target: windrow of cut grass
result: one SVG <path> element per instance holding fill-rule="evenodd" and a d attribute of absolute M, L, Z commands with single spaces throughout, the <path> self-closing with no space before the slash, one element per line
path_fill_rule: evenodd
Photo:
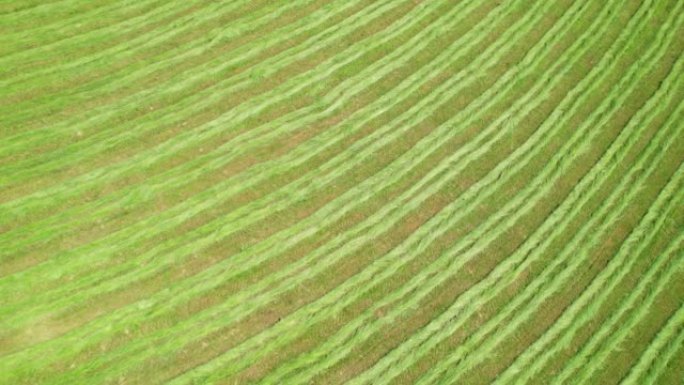
<path fill-rule="evenodd" d="M 122 21 L 150 11 L 160 5 L 160 1 L 147 1 L 135 2 L 125 1 L 110 3 L 93 1 L 80 4 L 73 2 L 69 4 L 56 4 L 43 14 L 36 13 L 20 17 L 13 16 L 12 20 L 7 20 L 8 24 L 12 26 L 0 39 L 5 54 L 9 56 L 23 50 L 38 46 L 46 46 L 53 43 L 89 32 L 96 29 L 121 23 Z M 36 23 L 42 18 L 47 19 L 40 23 Z M 33 23 L 26 22 L 33 19 Z M 56 16 L 62 14 L 60 18 Z"/>
<path fill-rule="evenodd" d="M 613 347 L 619 345 L 611 345 L 607 343 L 618 344 L 629 333 L 631 329 L 650 309 L 656 297 L 673 283 L 681 280 L 682 270 L 682 263 L 681 242 L 674 242 L 670 251 L 662 254 L 653 264 L 651 269 L 644 276 L 638 287 L 634 289 L 620 306 L 592 337 L 568 363 L 568 364 L 558 376 L 558 380 L 567 381 L 573 373 L 573 377 L 570 381 L 576 383 L 586 381 L 598 365 L 602 364 Z M 578 368 L 578 362 L 587 362 L 590 357 L 592 362 L 586 364 L 586 368 Z M 649 287 L 648 284 L 655 280 L 656 287 Z M 621 320 L 620 328 L 616 328 L 617 320 Z M 678 172 L 680 178 L 683 173 L 681 168 Z M 621 319 L 626 313 L 627 319 Z M 641 297 L 646 294 L 645 298 Z"/>
<path fill-rule="evenodd" d="M 91 25 L 107 25 L 147 10 L 157 4 L 152 1 L 144 1 L 135 3 L 122 1 L 122 2 L 106 4 L 106 2 L 85 1 L 80 4 L 73 2 L 69 4 L 54 4 L 40 12 L 27 13 L 21 17 L 16 13 L 10 18 L 1 16 L 3 35 L 0 40 L 3 51 L 9 54 L 35 44 L 44 44 L 82 33 L 94 27 Z M 79 20 L 82 23 L 75 28 L 67 28 L 72 25 L 79 24 Z M 37 26 L 35 22 L 41 19 L 45 19 Z M 61 14 L 61 17 L 56 17 L 56 13 Z M 34 23 L 26 22 L 32 19 Z"/>
<path fill-rule="evenodd" d="M 532 304 L 535 305 L 540 305 L 538 304 Z M 499 320 L 501 319 L 497 320 L 497 321 L 501 321 Z"/>
<path fill-rule="evenodd" d="M 56 223 L 64 223 L 59 220 L 64 218 L 55 218 L 55 222 L 52 222 L 54 227 L 55 225 L 56 227 Z M 94 205 L 89 206 L 91 207 L 88 207 L 86 208 L 92 210 Z M 71 211 L 70 214 L 75 214 L 75 212 L 73 211 Z M 131 192 L 129 191 L 128 191 L 129 193 Z M 82 212 L 84 211 L 79 211 Z"/>
<path fill-rule="evenodd" d="M 158 119 L 163 116 L 164 109 L 158 108 L 164 104 L 156 103 L 148 103 L 151 98 L 169 104 L 173 105 L 174 100 L 168 97 L 175 95 L 164 92 L 151 93 L 148 88 L 145 93 L 136 95 L 134 92 L 135 99 L 127 98 L 116 98 L 116 93 L 112 94 L 113 100 L 117 102 L 117 104 L 109 104 L 105 106 L 99 106 L 100 111 L 106 112 L 106 114 L 96 114 L 89 117 L 91 119 L 84 119 L 84 117 L 74 117 L 73 120 L 62 122 L 62 126 L 68 129 L 67 135 L 62 135 L 62 139 L 58 140 L 54 137 L 51 138 L 46 132 L 40 133 L 37 138 L 50 139 L 49 143 L 56 143 L 67 141 L 66 144 L 69 144 L 68 140 L 72 140 L 76 133 L 82 132 L 85 139 L 89 137 L 89 131 L 92 130 L 100 125 L 92 125 L 97 122 L 92 120 L 97 117 L 101 123 L 106 123 L 102 119 L 115 117 L 129 119 L 136 116 L 127 116 L 131 114 L 121 114 L 120 111 L 122 110 L 140 114 L 141 113 L 149 119 Z M 223 82 L 215 82 L 216 76 L 218 74 L 206 71 L 199 71 L 198 74 L 204 73 L 204 75 L 195 75 L 183 82 L 178 82 L 178 79 L 171 79 L 167 84 L 175 90 L 177 95 L 180 91 L 184 91 L 179 95 L 183 97 L 192 96 L 185 105 L 194 105 L 194 107 L 203 107 L 198 110 L 200 111 L 194 110 L 195 115 L 210 106 L 212 106 L 211 102 L 215 103 L 218 101 L 223 100 L 223 104 L 225 104 L 225 93 L 215 93 L 216 89 L 221 89 L 217 86 L 225 86 L 227 79 Z M 181 108 L 183 106 L 176 105 L 177 112 L 179 112 L 178 116 L 172 117 L 172 121 L 168 115 L 158 122 L 161 123 L 167 121 L 171 123 L 175 121 L 178 127 L 174 130 L 180 130 L 181 125 L 183 130 L 190 129 L 196 125 L 196 123 L 191 123 L 187 128 L 188 122 L 188 115 L 180 114 Z M 137 126 L 138 135 L 131 136 L 134 134 L 130 132 L 125 136 L 119 136 L 118 140 L 111 141 L 118 137 L 115 135 L 104 143 L 109 143 L 109 147 L 117 143 L 122 144 L 126 143 L 130 144 L 132 138 L 144 138 L 146 137 L 139 134 L 147 132 L 145 130 L 141 130 L 140 123 L 142 122 L 138 122 Z M 323 14 L 318 17 L 317 23 L 310 25 L 316 32 L 316 25 L 323 23 L 324 25 L 327 23 L 337 24 L 340 20 L 338 14 L 328 15 Z M 214 63 L 235 64 L 235 60 L 246 58 L 244 54 L 242 55 L 234 55 L 234 60 L 231 60 L 227 63 L 224 56 L 222 61 L 216 57 Z M 169 66 L 169 68 L 177 69 L 180 63 L 189 62 L 187 55 L 180 55 L 176 54 L 173 58 L 180 58 L 185 60 L 177 61 L 175 66 Z M 160 76 L 165 80 L 164 72 L 156 71 L 145 71 L 148 76 L 152 75 L 156 78 Z M 252 46 L 250 51 L 252 55 L 265 53 L 262 46 L 261 48 Z M 124 124 L 121 132 L 125 133 L 130 130 L 131 127 L 136 127 L 136 125 L 130 124 Z M 240 69 L 239 73 L 243 72 L 248 66 L 238 67 Z M 209 58 L 216 55 L 210 52 L 207 54 Z M 345 12 L 341 12 L 341 17 L 348 16 Z M 251 87 L 254 88 L 255 80 L 251 81 Z M 194 87 L 179 87 L 183 85 L 191 85 Z M 198 104 L 197 101 L 202 101 L 208 104 Z M 100 135 L 99 138 L 101 140 L 107 137 Z M 181 69 L 189 70 L 193 68 L 183 68 L 181 65 Z M 158 68 L 164 68 L 164 66 L 157 65 Z M 137 79 L 137 83 L 141 83 L 141 79 Z M 227 68 L 235 68 L 232 66 L 228 65 Z M 192 95 L 195 93 L 199 93 L 202 95 Z M 121 96 L 130 96 L 125 93 Z M 178 118 L 186 118 L 183 120 L 178 120 Z M 84 140 L 80 140 L 76 142 L 79 143 Z M 315 13 L 310 16 L 315 17 Z M 278 28 L 278 23 L 274 26 Z M 287 31 L 283 31 L 287 36 Z M 243 90 L 247 90 L 249 88 L 243 88 Z M 142 81 L 143 86 L 146 82 Z M 159 129 L 160 125 L 155 127 Z M 101 146 L 97 147 L 102 150 Z M 127 138 L 130 140 L 122 140 Z M 231 48 L 226 51 L 231 51 Z M 130 122 L 135 124 L 135 121 Z M 160 91 L 164 89 L 161 87 Z M 165 111 L 168 112 L 169 108 Z M 210 85 L 215 87 L 209 87 Z M 83 129 L 86 128 L 91 127 L 88 129 Z M 343 11 L 346 9 L 339 10 Z M 282 35 L 280 35 L 282 40 Z M 250 95 L 245 95 L 246 97 Z"/>
<path fill-rule="evenodd" d="M 618 309 L 615 315 L 599 329 L 600 336 L 589 341 L 580 352 L 583 360 L 586 353 L 586 346 L 596 346 L 596 340 L 602 338 L 600 350 L 593 355 L 597 362 L 605 365 L 608 355 L 617 353 L 618 349 L 605 347 L 606 343 L 618 343 L 624 346 L 626 337 L 638 331 L 641 322 L 652 316 L 653 310 L 658 309 L 661 315 L 668 315 L 667 308 L 657 307 L 657 302 L 665 297 L 671 296 L 670 289 L 681 290 L 682 263 L 681 245 L 680 241 L 657 259 L 654 267 L 647 272 L 644 279 L 634 291 L 630 292 L 625 304 Z M 585 381 L 599 371 L 605 371 L 605 368 L 600 368 L 592 364 L 585 370 L 581 370 L 576 378 L 569 380 L 572 382 Z M 625 334 L 624 329 L 616 330 L 615 325 L 615 318 L 628 317 L 624 319 L 626 327 L 630 327 L 630 331 Z M 614 328 L 612 335 L 606 336 L 606 328 Z M 640 304 L 636 307 L 636 297 L 640 297 Z M 638 345 L 629 345 L 632 349 L 638 349 Z M 566 371 L 562 371 L 561 376 L 565 375 Z M 672 314 L 677 310 L 675 306 Z M 653 285 L 648 288 L 648 284 Z"/>
<path fill-rule="evenodd" d="M 28 87 L 29 93 L 11 95 L 8 100 L 24 108 L 18 111 L 32 114 L 17 116 L 8 113 L 6 118 L 24 122 L 23 126 L 15 129 L 20 132 L 9 139 L 16 140 L 36 139 L 47 133 L 39 131 L 39 127 L 52 126 L 48 132 L 52 132 L 49 148 L 60 148 L 53 143 L 57 128 L 65 126 L 67 120 L 83 125 L 84 119 L 73 112 L 73 104 L 82 103 L 106 111 L 105 104 L 111 107 L 115 105 L 124 106 L 130 115 L 144 111 L 143 105 L 154 106 L 153 100 L 162 100 L 169 105 L 169 90 L 179 91 L 179 85 L 194 84 L 186 81 L 179 83 L 179 76 L 188 70 L 202 65 L 209 70 L 213 61 L 215 67 L 219 56 L 256 39 L 261 43 L 252 53 L 256 54 L 268 47 L 268 39 L 256 38 L 252 32 L 259 30 L 271 31 L 294 19 L 300 22 L 303 15 L 310 20 L 323 5 L 321 1 L 296 1 L 283 9 L 265 7 L 259 2 L 234 3 L 232 7 L 223 8 L 221 13 L 205 11 L 207 19 L 203 21 L 195 15 L 182 33 L 169 36 L 162 34 L 160 38 L 142 42 L 142 48 L 137 51 L 131 51 L 127 57 L 116 56 L 119 61 L 83 60 L 94 67 L 91 71 L 78 67 L 73 69 L 73 76 L 59 78 L 61 82 L 42 81 L 43 87 Z M 150 90 L 144 87 L 154 81 L 161 86 L 152 99 L 141 98 L 139 90 Z M 229 34 L 219 26 L 225 23 L 233 24 L 234 32 Z M 135 97 L 142 104 L 133 109 L 127 102 Z M 202 71 L 205 79 L 215 79 L 213 71 Z M 359 4 L 352 1 L 347 8 L 336 9 L 343 13 Z M 36 94 L 50 94 L 49 99 L 30 97 Z M 172 86 L 161 87 L 170 77 L 174 82 Z M 91 119 L 97 116 L 94 111 L 88 111 L 86 115 Z M 71 133 L 82 131 L 84 137 L 89 131 L 71 129 Z M 206 42 L 207 36 L 217 35 L 210 42 Z M 38 127 L 32 127 L 31 121 L 41 123 Z M 328 22 L 329 17 L 324 17 L 317 22 Z M 169 47 L 168 41 L 177 41 L 173 47 Z M 235 62 L 223 60 L 224 66 Z M 37 104 L 42 108 L 27 108 Z M 192 90 L 186 90 L 186 95 L 193 94 Z M 62 142 L 68 138 L 61 135 Z M 116 115 L 121 119 L 121 110 Z M 154 65 L 145 65 L 152 61 Z M 243 70 L 250 68 L 244 65 Z"/>
<path fill-rule="evenodd" d="M 185 7 L 180 7 L 176 4 L 170 3 L 159 5 L 152 10 L 104 27 L 91 29 L 84 33 L 50 43 L 44 43 L 26 50 L 21 50 L 2 58 L 2 63 L 8 66 L 17 62 L 26 61 L 26 57 L 46 55 L 44 60 L 48 66 L 34 68 L 30 64 L 26 72 L 15 76 L 9 76 L 3 79 L 3 97 L 23 92 L 31 88 L 44 86 L 55 80 L 58 74 L 74 75 L 73 70 L 79 69 L 84 72 L 101 64 L 101 60 L 113 57 L 119 59 L 118 53 L 124 56 L 136 53 L 138 49 L 143 49 L 179 33 L 186 32 L 195 25 L 215 17 L 221 8 L 218 3 L 202 3 L 198 1 L 187 2 Z M 225 8 L 230 11 L 246 3 L 239 1 Z M 129 37 L 130 50 L 126 49 L 126 42 L 119 37 Z M 131 39 L 131 32 L 144 31 Z M 53 56 L 49 55 L 54 53 L 62 54 Z M 168 23 L 158 23 L 165 20 Z M 68 57 L 73 60 L 63 60 Z"/>
<path fill-rule="evenodd" d="M 330 18 L 339 14 L 348 16 L 347 12 L 367 3 L 349 2 L 346 6 L 333 9 L 323 8 L 321 2 L 301 1 L 293 3 L 288 12 L 275 12 L 271 15 L 264 13 L 259 3 L 248 3 L 249 7 L 227 8 L 219 17 L 198 25 L 193 24 L 177 45 L 169 47 L 163 41 L 129 58 L 68 79 L 68 95 L 54 95 L 64 105 L 64 96 L 98 109 L 89 112 L 78 109 L 66 109 L 62 112 L 74 112 L 66 115 L 73 122 L 82 123 L 84 115 L 92 119 L 99 112 L 113 114 L 102 104 L 106 103 L 126 109 L 130 113 L 136 110 L 125 101 L 149 102 L 166 95 L 165 103 L 169 104 L 168 94 L 171 89 L 178 91 L 180 85 L 187 84 L 179 75 L 188 70 L 207 70 L 192 74 L 189 80 L 205 79 L 221 80 L 223 76 L 232 75 L 226 68 L 239 72 L 249 69 L 249 65 L 235 66 L 236 60 L 228 60 L 224 54 L 237 49 L 244 50 L 246 44 L 251 45 L 253 55 L 260 56 L 267 49 L 273 55 L 274 30 L 280 30 L 291 38 L 287 39 L 280 35 L 280 41 L 291 40 L 294 44 L 284 46 L 294 46 L 302 36 L 292 28 L 306 20 L 310 25 L 306 31 L 320 29 L 319 24 L 326 24 Z M 231 33 L 214 25 L 218 21 L 231 22 L 235 25 Z M 146 87 L 152 82 L 158 83 L 159 89 L 155 94 Z M 55 120 L 62 126 L 65 122 L 45 116 L 40 119 L 49 123 Z M 172 76 L 177 86 L 167 83 Z M 147 99 L 137 94 L 144 90 Z M 244 59 L 245 55 L 237 55 L 236 59 Z M 216 74 L 219 68 L 225 69 L 221 74 Z M 258 29 L 264 34 L 254 34 Z M 214 36 L 208 43 L 207 36 Z"/>
<path fill-rule="evenodd" d="M 74 75 L 61 66 L 72 68 L 86 64 L 94 65 L 113 56 L 118 53 L 125 55 L 125 39 L 131 39 L 131 49 L 135 46 L 136 41 L 143 43 L 141 36 L 156 29 L 168 34 L 173 33 L 172 29 L 175 19 L 190 16 L 198 7 L 199 1 L 195 0 L 187 3 L 186 7 L 179 7 L 169 3 L 163 4 L 146 13 L 129 18 L 116 24 L 97 29 L 59 41 L 44 45 L 39 45 L 4 56 L 0 61 L 9 68 L 13 68 L 14 63 L 26 63 L 26 73 L 21 72 L 4 77 L 2 83 L 3 87 L 1 96 L 5 97 L 22 94 L 37 87 L 43 87 L 56 79 L 58 72 L 52 70 L 64 70 L 64 76 Z M 34 57 L 34 61 L 28 61 L 30 57 Z"/>
<path fill-rule="evenodd" d="M 222 30 L 216 26 L 210 29 L 199 27 L 188 42 L 168 50 L 162 51 L 163 55 L 156 57 L 155 63 L 148 66 L 142 60 L 131 70 L 130 66 L 104 77 L 96 73 L 91 79 L 109 85 L 85 88 L 85 92 L 78 92 L 76 102 L 85 101 L 98 97 L 106 102 L 112 100 L 85 115 L 76 115 L 47 128 L 43 127 L 20 133 L 8 139 L 12 152 L 18 152 L 24 147 L 34 148 L 40 144 L 74 137 L 80 130 L 85 138 L 89 137 L 87 128 L 98 122 L 105 122 L 113 117 L 121 116 L 124 111 L 133 112 L 141 109 L 133 102 L 146 106 L 154 106 L 150 101 L 164 101 L 167 108 L 173 106 L 179 113 L 188 106 L 201 107 L 219 99 L 223 92 L 207 99 L 216 90 L 229 85 L 234 88 L 239 81 L 248 82 L 253 87 L 257 79 L 245 71 L 263 72 L 266 67 L 271 75 L 286 66 L 305 57 L 300 51 L 308 48 L 308 53 L 315 52 L 311 43 L 315 38 L 319 41 L 318 50 L 325 46 L 326 40 L 337 39 L 354 30 L 363 16 L 358 14 L 358 5 L 367 8 L 366 23 L 379 8 L 387 11 L 392 5 L 385 2 L 370 4 L 366 2 L 349 2 L 345 7 L 333 9 L 321 8 L 307 16 L 282 25 L 275 23 L 274 28 L 265 28 L 264 24 L 275 21 L 287 12 L 275 12 L 271 14 L 243 14 L 241 19 L 234 20 L 237 35 L 231 37 L 238 38 L 249 31 L 264 29 L 269 33 L 234 46 L 228 44 L 226 50 L 206 49 L 200 34 L 217 34 Z M 268 61 L 257 61 L 254 68 L 248 60 L 287 42 L 284 36 L 304 34 L 307 44 L 295 44 L 278 56 L 272 54 Z M 185 104 L 177 105 L 169 97 L 191 85 L 204 84 L 210 80 L 214 83 L 203 88 L 190 88 L 191 92 L 183 95 Z M 155 92 L 145 88 L 137 89 L 135 85 L 148 83 L 151 77 L 159 80 L 159 89 Z M 180 68 L 187 70 L 194 69 L 199 71 L 180 81 L 174 69 Z M 148 116 L 158 118 L 163 110 L 155 110 Z M 132 123 L 141 123 L 134 120 L 124 125 L 129 128 Z M 293 4 L 309 5 L 306 1 Z M 193 66 L 181 65 L 189 61 Z M 122 109 L 123 111 L 112 111 L 111 108 Z M 118 129 L 111 134 L 126 131 Z M 174 121 L 184 117 L 181 113 Z M 345 13 L 350 9 L 357 12 Z M 236 88 L 225 90 L 234 92 Z M 335 18 L 341 14 L 343 19 Z M 232 75 L 228 70 L 236 71 Z"/>

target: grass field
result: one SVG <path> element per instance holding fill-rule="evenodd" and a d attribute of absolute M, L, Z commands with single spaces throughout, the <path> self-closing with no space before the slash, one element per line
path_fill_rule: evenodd
<path fill-rule="evenodd" d="M 6 0 L 0 3 L 0 384 L 344 384 L 684 384 L 684 0 L 167 0 Z"/>

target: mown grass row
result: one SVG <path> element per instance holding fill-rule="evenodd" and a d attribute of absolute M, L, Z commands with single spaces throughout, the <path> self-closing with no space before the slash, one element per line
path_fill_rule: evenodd
<path fill-rule="evenodd" d="M 220 79 L 216 72 L 222 68 L 224 75 L 229 68 L 234 72 L 244 72 L 250 68 L 246 65 L 236 68 L 235 63 L 245 59 L 245 45 L 252 45 L 251 56 L 258 55 L 273 47 L 272 31 L 286 27 L 285 33 L 291 32 L 294 25 L 287 26 L 294 21 L 301 27 L 304 18 L 309 21 L 308 31 L 315 30 L 321 26 L 343 20 L 350 12 L 359 11 L 359 2 L 352 2 L 331 12 L 327 9 L 319 9 L 322 2 L 300 1 L 280 10 L 261 9 L 258 3 L 249 3 L 247 9 L 225 9 L 218 20 L 210 19 L 206 23 L 192 24 L 182 36 L 182 42 L 168 50 L 164 43 L 168 38 L 139 53 L 132 54 L 127 60 L 101 65 L 94 70 L 68 80 L 75 84 L 55 84 L 44 90 L 51 92 L 51 88 L 68 86 L 69 93 L 65 95 L 56 95 L 47 103 L 37 100 L 27 101 L 46 107 L 54 106 L 43 110 L 43 115 L 57 111 L 68 112 L 69 103 L 85 102 L 101 111 L 113 113 L 101 104 L 120 106 L 130 114 L 139 111 L 139 115 L 147 113 L 143 107 L 155 100 L 163 100 L 168 108 L 170 91 L 177 93 L 181 90 L 180 85 L 195 84 L 196 90 L 208 95 L 204 88 L 217 88 L 208 81 Z M 34 129 L 16 136 L 20 144 L 28 139 L 35 141 L 42 138 L 42 144 L 50 137 L 53 145 L 57 137 L 64 143 L 64 128 L 57 131 L 67 123 L 62 121 L 59 126 L 51 129 L 52 136 Z M 235 31 L 231 35 L 216 25 L 221 20 L 232 24 Z M 205 33 L 217 34 L 221 32 L 225 37 L 208 45 Z M 193 69 L 199 71 L 187 79 L 179 79 L 179 75 Z M 236 50 L 241 54 L 230 60 L 225 60 L 225 53 Z M 158 92 L 152 94 L 148 87 L 151 81 L 159 86 Z M 81 124 L 85 119 L 74 116 L 68 120 Z M 88 111 L 87 117 L 91 120 L 102 117 Z M 256 30 L 270 31 L 269 34 L 254 36 Z M 202 87 L 197 88 L 197 79 L 205 79 Z M 130 105 L 132 100 L 138 101 L 141 105 Z M 41 111 L 33 108 L 27 110 L 33 113 Z M 283 35 L 279 35 L 279 42 L 284 43 Z M 188 89 L 185 98 L 194 93 Z M 79 131 L 71 127 L 71 134 Z M 198 95 L 194 95 L 195 100 L 201 100 Z M 77 68 L 79 75 L 84 69 Z M 371 4 L 361 2 L 361 6 Z M 155 61 L 150 65 L 145 65 L 150 61 Z M 224 83 L 231 79 L 222 79 Z M 230 73 L 231 78 L 237 73 Z M 294 45 L 287 42 L 286 46 Z"/>
<path fill-rule="evenodd" d="M 3 96 L 23 92 L 33 87 L 44 85 L 58 75 L 71 76 L 78 74 L 74 70 L 87 71 L 92 67 L 101 66 L 100 60 L 110 57 L 120 59 L 119 54 L 128 55 L 135 54 L 137 49 L 146 48 L 165 39 L 186 31 L 181 26 L 187 26 L 190 21 L 200 23 L 215 16 L 221 8 L 217 3 L 204 5 L 204 9 L 200 8 L 201 12 L 188 14 L 178 11 L 193 10 L 197 2 L 190 2 L 180 9 L 177 4 L 169 3 L 158 6 L 147 12 L 101 28 L 90 29 L 84 33 L 50 43 L 45 43 L 33 48 L 21 50 L 2 58 L 2 63 L 7 66 L 24 61 L 28 58 L 56 52 L 74 60 L 62 61 L 64 57 L 48 56 L 46 62 L 51 66 L 33 68 L 29 65 L 25 73 L 3 79 Z M 127 36 L 138 28 L 146 32 L 130 40 L 130 46 L 125 42 L 117 39 L 118 35 Z M 228 7 L 227 11 L 244 4 L 244 1 Z M 156 24 L 161 21 L 171 21 L 166 24 Z M 71 50 L 77 56 L 71 57 Z M 146 26 L 154 26 L 150 31 Z M 172 15 L 177 17 L 169 20 Z"/>
<path fill-rule="evenodd" d="M 308 272 L 310 272 L 309 270 Z"/>
<path fill-rule="evenodd" d="M 73 213 L 72 212 L 72 214 L 73 214 Z"/>
<path fill-rule="evenodd" d="M 654 262 L 637 287 L 631 291 L 627 297 L 610 317 L 581 349 L 568 363 L 558 377 L 562 381 L 567 381 L 573 373 L 573 382 L 580 382 L 586 380 L 591 374 L 605 359 L 610 350 L 619 345 L 619 340 L 629 333 L 636 322 L 647 313 L 655 298 L 661 291 L 675 282 L 672 277 L 681 276 L 681 244 L 675 240 L 669 250 L 661 254 Z M 617 322 L 627 312 L 631 312 L 631 316 L 620 323 L 620 327 L 616 328 Z M 679 168 L 673 182 L 677 184 L 684 174 Z M 657 287 L 649 287 L 655 274 L 659 274 L 653 283 Z M 580 362 L 588 363 L 582 368 L 577 367 Z M 674 194 L 674 189 L 667 189 L 670 194 Z M 645 291 L 647 294 L 646 298 L 640 298 Z M 638 299 L 640 306 L 635 306 Z M 675 201 L 681 203 L 681 199 Z"/>
<path fill-rule="evenodd" d="M 248 69 L 255 71 L 267 68 L 273 73 L 285 66 L 305 57 L 306 52 L 296 52 L 302 48 L 308 49 L 309 54 L 315 50 L 312 43 L 314 37 L 319 41 L 318 50 L 333 38 L 340 38 L 369 19 L 357 13 L 346 19 L 346 23 L 326 25 L 327 21 L 339 13 L 344 14 L 345 7 L 331 14 L 327 9 L 312 15 L 319 18 L 318 23 L 311 25 L 300 21 L 275 32 L 281 33 L 275 42 L 284 42 L 283 34 L 294 34 L 310 30 L 316 32 L 313 36 L 309 36 L 308 43 L 301 47 L 297 45 L 298 50 L 290 50 L 280 56 L 271 58 L 267 62 L 258 62 L 256 68 L 247 67 L 238 72 L 238 78 L 234 79 L 230 76 L 216 83 L 214 87 L 209 87 L 196 94 L 186 95 L 185 105 L 172 105 L 178 116 L 168 117 L 157 121 L 158 126 L 168 121 L 181 123 L 183 118 L 188 118 L 182 112 L 181 108 L 190 105 L 197 108 L 219 100 L 221 95 L 229 91 L 236 92 L 238 86 L 247 83 L 253 87 L 256 81 L 244 72 Z M 145 105 L 147 100 L 153 93 L 148 89 L 141 94 L 137 93 L 121 99 L 100 108 L 105 114 L 91 115 L 89 121 L 80 116 L 63 122 L 49 130 L 34 130 L 33 137 L 26 134 L 17 135 L 16 146 L 9 146 L 13 141 L 8 141 L 8 148 L 15 152 L 20 151 L 23 145 L 33 148 L 40 144 L 48 141 L 53 142 L 66 135 L 71 138 L 80 130 L 87 133 L 83 128 L 108 117 L 119 115 L 121 111 L 112 111 L 111 108 L 123 108 L 127 110 L 134 110 L 139 108 L 134 102 Z M 237 53 L 230 50 L 234 55 L 231 60 L 226 61 L 223 55 L 197 68 L 198 72 L 180 82 L 175 79 L 167 79 L 154 94 L 160 95 L 165 96 L 171 91 L 177 91 L 202 80 L 213 79 L 223 69 L 232 68 L 235 64 L 244 62 L 247 58 L 257 56 L 263 50 L 269 46 L 269 39 L 264 42 L 260 40 L 238 47 Z M 113 76 L 113 80 L 117 80 L 112 89 L 95 88 L 94 92 L 99 93 L 104 91 L 115 92 L 120 88 L 126 91 L 126 85 L 130 83 L 144 82 L 145 77 L 155 74 L 159 76 L 161 70 L 177 67 L 179 64 L 197 54 L 197 47 L 192 45 L 188 47 L 182 45 L 169 57 L 170 63 L 166 60 L 162 60 L 151 66 L 144 66 L 139 71 L 135 71 L 123 78 L 119 76 Z M 133 121 L 112 132 L 112 137 L 104 141 L 121 141 L 123 136 L 114 134 L 119 132 L 123 135 L 132 135 L 125 128 L 135 127 Z M 366 6 L 371 6 L 366 16 L 372 18 L 373 14 L 371 10 L 383 9 L 386 11 L 391 4 L 378 3 Z M 258 27 L 253 19 L 248 18 L 241 24 L 250 29 Z M 157 119 L 172 109 L 168 107 L 164 110 L 158 110 L 153 114 L 148 114 Z M 201 39 L 196 38 L 190 42 L 201 47 Z M 317 31 L 316 28 L 320 23 L 327 27 L 324 31 Z M 284 58 L 288 58 L 280 66 L 274 65 Z M 220 94 L 214 96 L 216 90 L 224 88 Z M 264 16 L 255 20 L 262 23 Z M 266 47 L 259 47 L 262 43 L 266 43 Z M 153 99 L 165 99 L 153 96 Z M 147 126 L 151 125 L 148 118 Z M 91 97 L 88 93 L 84 97 Z M 138 130 L 142 129 L 138 123 Z"/>
<path fill-rule="evenodd" d="M 71 212 L 71 214 L 74 214 L 74 212 Z M 254 138 L 249 138 L 252 139 Z M 197 165 L 196 163 L 195 166 Z M 237 144 L 236 142 L 235 144 Z M 225 154 L 224 153 L 224 155 L 225 155 Z"/>
<path fill-rule="evenodd" d="M 45 44 L 51 41 L 58 41 L 67 37 L 76 35 L 80 32 L 86 32 L 93 28 L 89 23 L 107 25 L 145 11 L 156 5 L 153 1 L 135 3 L 135 5 L 123 1 L 115 3 L 106 4 L 106 2 L 87 2 L 66 4 L 57 2 L 38 7 L 26 12 L 0 16 L 3 24 L 3 31 L 8 33 L 2 35 L 2 47 L 8 54 L 15 52 L 32 44 Z M 77 28 L 68 28 L 80 23 Z M 33 19 L 33 23 L 26 22 Z M 42 23 L 35 23 L 40 19 Z"/>

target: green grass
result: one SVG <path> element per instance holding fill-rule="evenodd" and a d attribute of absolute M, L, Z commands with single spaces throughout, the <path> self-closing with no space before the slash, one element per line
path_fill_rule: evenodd
<path fill-rule="evenodd" d="M 10 1 L 0 6 L 0 288 L 0 384 L 293 384 L 320 383 L 681 384 L 684 325 L 684 216 L 684 92 L 684 4 L 676 0 L 495 1 L 331 0 L 193 2 L 55 0 L 48 2 Z"/>

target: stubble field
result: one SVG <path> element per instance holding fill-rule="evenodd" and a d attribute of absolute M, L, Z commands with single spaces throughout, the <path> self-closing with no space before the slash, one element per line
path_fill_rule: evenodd
<path fill-rule="evenodd" d="M 241 0 L 219 1 L 193 0 L 11 0 L 0 3 L 0 384 L 521 384 L 684 384 L 684 2 L 680 0 Z"/>

